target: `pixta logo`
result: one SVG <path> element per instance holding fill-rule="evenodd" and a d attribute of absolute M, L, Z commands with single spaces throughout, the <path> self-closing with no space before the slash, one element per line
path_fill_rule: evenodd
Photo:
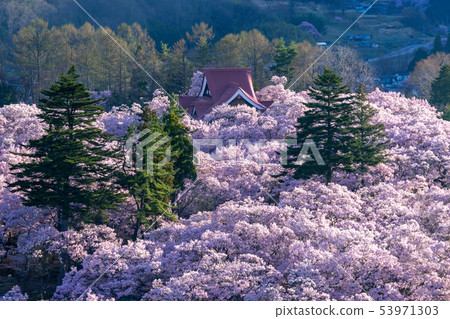
<path fill-rule="evenodd" d="M 199 152 L 205 152 L 209 154 L 210 158 L 216 161 L 226 162 L 230 164 L 236 164 L 240 161 L 250 160 L 255 161 L 260 164 L 268 164 L 272 163 L 269 157 L 260 156 L 264 153 L 264 148 L 271 143 L 277 143 L 281 145 L 279 152 L 281 165 L 288 165 L 288 157 L 287 146 L 298 146 L 298 155 L 296 161 L 292 164 L 300 166 L 307 162 L 313 161 L 320 166 L 326 165 L 315 142 L 311 139 L 306 139 L 303 144 L 298 144 L 296 139 L 287 140 L 283 139 L 273 139 L 269 140 L 265 139 L 253 140 L 244 139 L 240 140 L 230 139 L 193 139 L 194 160 L 196 164 L 199 164 L 198 155 Z M 245 152 L 237 153 L 228 152 L 224 157 L 224 145 L 230 147 L 239 145 L 241 150 Z"/>
<path fill-rule="evenodd" d="M 150 130 L 146 129 L 127 139 L 125 148 L 126 156 L 126 165 L 129 169 L 134 167 L 137 170 L 146 170 L 149 175 L 153 175 L 155 167 L 157 168 L 161 168 L 170 162 L 172 149 L 169 143 L 171 139 L 166 135 L 159 133 L 152 133 Z M 166 145 L 165 149 L 161 149 Z"/>

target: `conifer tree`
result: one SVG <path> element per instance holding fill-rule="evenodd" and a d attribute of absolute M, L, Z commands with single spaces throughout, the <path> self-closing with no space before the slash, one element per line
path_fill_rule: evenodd
<path fill-rule="evenodd" d="M 293 42 L 288 46 L 285 45 L 284 39 L 280 39 L 275 47 L 276 54 L 274 58 L 275 64 L 271 69 L 279 76 L 285 76 L 289 77 L 293 71 L 292 64 L 295 58 L 298 54 L 298 52 L 294 42 Z"/>
<path fill-rule="evenodd" d="M 95 105 L 98 101 L 91 98 L 84 85 L 77 81 L 78 77 L 74 65 L 66 75 L 61 75 L 56 83 L 52 85 L 50 89 L 41 93 L 45 96 L 37 107 L 43 112 L 39 116 L 48 126 L 46 133 L 42 138 L 30 141 L 27 147 L 30 153 L 21 155 L 28 157 L 31 161 L 12 165 L 13 174 L 17 177 L 17 181 L 9 185 L 12 191 L 17 192 L 23 197 L 23 203 L 28 206 L 57 209 L 58 217 L 58 230 L 64 231 L 79 221 L 101 223 L 106 220 L 106 211 L 115 207 L 117 203 L 123 201 L 123 195 L 118 189 L 114 175 L 114 169 L 105 162 L 115 160 L 120 156 L 117 150 L 105 147 L 106 143 L 111 140 L 111 136 L 103 132 L 92 124 L 103 111 L 103 107 Z"/>
<path fill-rule="evenodd" d="M 437 35 L 435 38 L 433 45 L 433 49 L 432 49 L 431 53 L 434 54 L 438 52 L 443 52 L 444 49 L 442 45 L 442 40 L 440 35 Z"/>
<path fill-rule="evenodd" d="M 174 187 L 179 190 L 184 188 L 184 180 L 189 179 L 193 180 L 197 178 L 196 168 L 194 164 L 193 151 L 193 146 L 189 134 L 189 129 L 183 124 L 180 121 L 185 114 L 176 104 L 176 98 L 174 95 L 171 100 L 171 106 L 168 110 L 168 112 L 163 115 L 163 125 L 165 133 L 170 137 L 170 142 L 172 150 L 172 159 L 175 172 L 174 183 Z"/>
<path fill-rule="evenodd" d="M 430 103 L 437 107 L 438 111 L 445 112 L 450 104 L 450 65 L 446 64 L 441 68 L 439 76 L 433 81 L 432 86 L 431 94 Z"/>
<path fill-rule="evenodd" d="M 17 102 L 17 96 L 16 91 L 14 87 L 5 83 L 2 83 L 0 79 L 0 107 Z"/>
<path fill-rule="evenodd" d="M 159 164 L 165 159 L 168 145 L 162 141 L 167 136 L 164 131 L 162 123 L 156 112 L 147 106 L 144 110 L 141 116 L 141 123 L 136 127 L 131 126 L 126 137 L 127 139 L 138 133 L 139 138 L 134 147 L 141 142 L 142 152 L 139 152 L 134 148 L 131 152 L 133 159 L 133 168 L 122 176 L 122 185 L 127 189 L 134 200 L 136 205 L 136 215 L 134 219 L 134 229 L 133 240 L 136 241 L 141 226 L 148 226 L 155 225 L 156 217 L 163 216 L 173 221 L 177 221 L 176 215 L 171 212 L 170 198 L 174 192 L 174 179 L 175 173 L 172 161 L 163 165 Z M 137 165 L 138 162 L 142 163 L 142 166 Z M 137 157 L 142 155 L 142 159 Z M 148 156 L 152 153 L 152 157 Z"/>
<path fill-rule="evenodd" d="M 352 146 L 354 158 L 355 169 L 356 169 L 364 173 L 368 171 L 368 167 L 376 165 L 385 161 L 386 157 L 383 152 L 387 146 L 386 137 L 384 133 L 384 125 L 381 123 L 373 124 L 372 121 L 373 117 L 378 111 L 368 103 L 365 96 L 363 84 L 361 84 L 356 94 L 356 109 L 355 114 L 356 118 L 354 130 L 354 135 L 355 139 Z"/>
<path fill-rule="evenodd" d="M 323 73 L 314 82 L 314 86 L 310 88 L 308 94 L 314 101 L 304 104 L 308 108 L 303 117 L 297 118 L 296 133 L 296 145 L 289 145 L 287 152 L 287 161 L 283 166 L 288 170 L 294 170 L 293 178 L 308 178 L 316 174 L 325 176 L 327 183 L 331 182 L 333 172 L 339 167 L 346 170 L 350 170 L 353 163 L 353 154 L 351 146 L 354 141 L 352 134 L 352 128 L 355 122 L 355 102 L 342 78 L 326 67 Z M 314 159 L 303 150 L 313 150 Z M 291 143 L 293 138 L 289 138 Z"/>
<path fill-rule="evenodd" d="M 423 60 L 427 58 L 428 56 L 428 52 L 424 48 L 420 48 L 415 51 L 414 56 L 410 63 L 408 67 L 408 71 L 413 71 L 415 67 L 418 62 Z"/>

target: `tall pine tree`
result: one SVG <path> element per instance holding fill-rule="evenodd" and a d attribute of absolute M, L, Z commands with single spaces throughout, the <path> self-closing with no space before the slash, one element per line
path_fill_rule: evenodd
<path fill-rule="evenodd" d="M 84 85 L 77 81 L 78 77 L 74 65 L 66 75 L 61 75 L 56 83 L 52 85 L 50 89 L 42 92 L 43 97 L 38 107 L 41 111 L 40 117 L 48 126 L 46 133 L 42 138 L 30 141 L 27 147 L 31 153 L 19 154 L 29 158 L 31 162 L 25 162 L 12 166 L 12 172 L 17 177 L 17 181 L 9 185 L 12 191 L 20 193 L 25 205 L 56 209 L 58 217 L 58 229 L 63 232 L 79 221 L 101 223 L 106 219 L 106 211 L 115 207 L 117 203 L 123 201 L 123 195 L 118 189 L 114 175 L 114 169 L 106 161 L 113 163 L 120 156 L 117 150 L 106 147 L 107 142 L 111 140 L 111 136 L 103 132 L 92 124 L 103 111 L 103 107 L 95 105 L 98 101 L 91 98 Z"/>
<path fill-rule="evenodd" d="M 440 35 L 437 35 L 435 38 L 433 45 L 433 50 L 432 48 L 431 54 L 434 54 L 439 52 L 443 52 L 444 50 L 442 43 L 442 40 Z"/>
<path fill-rule="evenodd" d="M 432 86 L 430 102 L 433 105 L 439 110 L 437 111 L 445 112 L 449 109 L 450 105 L 450 65 L 446 63 L 441 69 L 438 77 L 433 81 Z"/>
<path fill-rule="evenodd" d="M 314 101 L 304 104 L 308 108 L 303 117 L 297 118 L 296 133 L 296 145 L 289 145 L 287 152 L 287 162 L 283 166 L 288 170 L 294 170 L 294 178 L 308 178 L 316 174 L 325 176 L 327 183 L 331 182 L 333 172 L 338 168 L 351 170 L 354 158 L 351 147 L 354 140 L 352 133 L 352 127 L 355 122 L 354 112 L 355 108 L 354 97 L 350 95 L 349 89 L 344 83 L 342 78 L 326 67 L 323 73 L 314 82 L 314 86 L 310 88 L 308 94 Z M 314 159 L 306 151 L 313 150 Z M 314 154 L 314 150 L 318 150 L 319 154 Z"/>
<path fill-rule="evenodd" d="M 185 179 L 195 180 L 197 176 L 196 168 L 194 164 L 193 145 L 190 137 L 189 136 L 189 129 L 180 121 L 186 113 L 178 107 L 176 101 L 177 97 L 173 95 L 171 101 L 171 105 L 167 112 L 162 116 L 164 132 L 170 137 L 170 143 L 172 150 L 172 159 L 175 171 L 174 186 L 177 190 L 183 189 Z"/>
<path fill-rule="evenodd" d="M 164 165 L 160 165 L 166 156 L 167 143 L 162 144 L 164 138 L 168 136 L 164 131 L 162 123 L 156 112 L 147 106 L 144 110 L 141 116 L 141 123 L 136 127 L 131 126 L 126 137 L 128 139 L 137 133 L 139 138 L 131 151 L 133 167 L 125 172 L 122 178 L 122 185 L 127 189 L 134 200 L 136 205 L 136 213 L 134 217 L 134 232 L 132 238 L 135 242 L 142 226 L 156 226 L 155 223 L 158 217 L 163 216 L 173 221 L 177 221 L 177 216 L 173 213 L 170 200 L 175 191 L 174 184 L 175 172 L 172 161 Z M 140 144 L 142 151 L 140 154 L 135 147 Z M 142 163 L 142 166 L 137 165 L 138 161 Z M 152 153 L 152 157 L 148 156 Z"/>
<path fill-rule="evenodd" d="M 388 143 L 386 141 L 387 136 L 384 134 L 385 126 L 381 123 L 372 124 L 372 121 L 377 112 L 377 110 L 369 104 L 365 96 L 363 84 L 361 84 L 356 94 L 356 99 L 357 101 L 355 114 L 356 118 L 354 130 L 354 139 L 352 147 L 354 156 L 354 168 L 363 173 L 367 172 L 370 166 L 374 166 L 385 161 L 386 157 L 384 151 Z"/>
<path fill-rule="evenodd" d="M 285 45 L 284 39 L 280 39 L 275 47 L 276 54 L 274 58 L 275 64 L 271 69 L 279 76 L 283 76 L 290 77 L 293 70 L 292 64 L 295 58 L 298 54 L 298 52 L 294 42 L 293 42 L 288 46 Z"/>

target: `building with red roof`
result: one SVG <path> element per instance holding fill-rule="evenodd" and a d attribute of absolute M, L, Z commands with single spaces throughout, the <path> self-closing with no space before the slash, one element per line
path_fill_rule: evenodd
<path fill-rule="evenodd" d="M 186 110 L 193 118 L 200 119 L 215 107 L 223 104 L 234 105 L 246 104 L 255 108 L 261 111 L 265 111 L 269 106 L 273 104 L 273 101 L 258 101 L 254 91 L 251 75 L 251 68 L 210 68 L 201 70 L 204 74 L 201 91 L 197 96 L 193 96 L 179 95 L 179 105 Z"/>

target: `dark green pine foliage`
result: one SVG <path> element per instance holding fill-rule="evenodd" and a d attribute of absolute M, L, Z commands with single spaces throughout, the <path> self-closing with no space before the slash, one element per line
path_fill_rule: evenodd
<path fill-rule="evenodd" d="M 14 87 L 5 83 L 2 83 L 1 78 L 0 80 L 0 107 L 11 104 L 17 102 L 17 96 L 16 91 Z"/>
<path fill-rule="evenodd" d="M 377 110 L 368 103 L 365 96 L 363 84 L 361 84 L 356 94 L 356 100 L 357 100 L 355 113 L 356 119 L 354 131 L 354 135 L 355 139 L 352 146 L 354 157 L 354 168 L 365 174 L 370 166 L 374 166 L 387 160 L 384 151 L 388 145 L 387 136 L 384 134 L 385 128 L 382 123 L 372 124 L 373 117 L 377 114 Z"/>
<path fill-rule="evenodd" d="M 441 112 L 446 112 L 446 111 L 450 105 L 450 65 L 446 64 L 441 68 L 439 76 L 433 81 L 432 86 L 430 102 L 433 105 Z"/>
<path fill-rule="evenodd" d="M 289 146 L 287 152 L 287 161 L 283 166 L 288 171 L 293 171 L 293 177 L 297 179 L 306 179 L 316 174 L 325 176 L 327 183 L 331 182 L 333 172 L 338 168 L 346 170 L 352 170 L 353 156 L 351 147 L 354 139 L 351 133 L 355 120 L 354 114 L 355 108 L 354 96 L 349 95 L 349 88 L 343 84 L 343 78 L 326 67 L 323 74 L 314 81 L 314 86 L 310 88 L 308 94 L 314 101 L 304 105 L 308 108 L 303 117 L 297 118 L 296 133 L 296 145 Z M 305 161 L 303 156 L 299 156 L 306 140 L 312 140 L 324 162 L 319 161 L 317 156 L 312 156 L 311 152 L 302 155 L 309 155 L 311 159 Z"/>
<path fill-rule="evenodd" d="M 184 189 L 184 183 L 185 179 L 195 180 L 197 176 L 196 168 L 194 164 L 194 159 L 193 146 L 189 134 L 189 129 L 182 123 L 180 121 L 185 115 L 185 111 L 180 109 L 177 105 L 175 96 L 173 94 L 171 101 L 171 105 L 167 112 L 162 116 L 164 131 L 170 138 L 170 143 L 172 150 L 172 156 L 171 154 L 174 170 L 175 168 L 174 186 L 176 190 Z"/>
<path fill-rule="evenodd" d="M 438 52 L 443 52 L 444 49 L 442 45 L 442 40 L 440 35 L 437 35 L 434 40 L 433 47 L 431 54 L 434 54 Z"/>
<path fill-rule="evenodd" d="M 117 150 L 105 148 L 106 143 L 111 140 L 111 136 L 92 125 L 97 116 L 103 112 L 103 107 L 94 105 L 99 101 L 91 98 L 84 85 L 77 81 L 79 76 L 73 66 L 66 75 L 61 75 L 56 83 L 52 85 L 50 89 L 42 92 L 43 96 L 38 107 L 42 112 L 39 116 L 48 126 L 46 133 L 42 138 L 30 141 L 28 147 L 30 154 L 20 154 L 27 157 L 32 161 L 12 165 L 12 172 L 17 177 L 17 181 L 9 185 L 12 191 L 17 192 L 22 196 L 24 205 L 56 209 L 58 213 L 58 229 L 63 232 L 80 221 L 102 223 L 106 221 L 106 211 L 115 208 L 117 203 L 121 202 L 124 196 L 118 189 L 114 175 L 114 169 L 105 162 L 114 163 L 115 159 L 120 158 Z"/>
<path fill-rule="evenodd" d="M 284 39 L 280 39 L 275 47 L 276 54 L 274 58 L 275 64 L 271 69 L 279 76 L 284 76 L 289 77 L 292 73 L 293 69 L 292 64 L 295 58 L 298 54 L 298 52 L 294 42 L 293 42 L 288 46 L 285 45 Z"/>
<path fill-rule="evenodd" d="M 142 146 L 142 167 L 138 167 L 137 162 L 137 149 L 132 149 L 134 168 L 123 176 L 122 181 L 123 185 L 134 199 L 136 206 L 136 215 L 134 219 L 134 228 L 133 241 L 137 239 L 141 226 L 156 227 L 156 222 L 158 217 L 163 216 L 173 221 L 178 221 L 176 215 L 172 213 L 172 209 L 170 201 L 171 196 L 175 192 L 174 185 L 175 170 L 171 161 L 164 165 L 159 165 L 166 157 L 166 150 L 169 144 L 157 145 L 163 138 L 167 136 L 164 131 L 163 126 L 156 112 L 146 106 L 141 117 L 142 122 L 136 127 L 130 127 L 127 137 L 128 139 L 136 133 L 141 135 L 138 142 L 142 142 L 152 136 L 151 141 Z M 153 156 L 149 157 L 150 149 Z"/>
<path fill-rule="evenodd" d="M 428 52 L 424 48 L 420 48 L 416 50 L 413 58 L 410 63 L 408 67 L 408 71 L 412 72 L 418 62 L 423 60 L 427 58 L 428 56 Z"/>

